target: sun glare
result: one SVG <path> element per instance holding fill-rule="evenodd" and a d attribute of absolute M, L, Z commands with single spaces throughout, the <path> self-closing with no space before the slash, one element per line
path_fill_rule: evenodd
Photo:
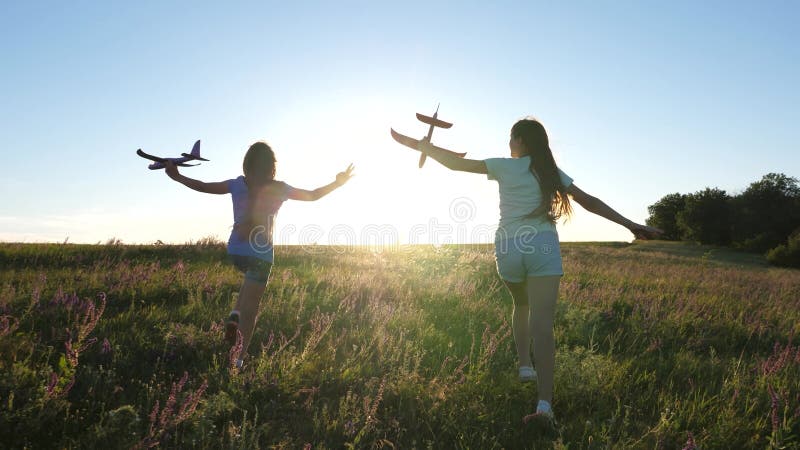
<path fill-rule="evenodd" d="M 411 136 L 424 135 L 427 126 L 416 120 L 414 107 L 384 98 L 365 98 L 357 101 L 351 100 L 343 106 L 333 101 L 323 102 L 337 106 L 316 113 L 308 122 L 317 124 L 315 134 L 301 134 L 299 129 L 294 135 L 301 137 L 291 143 L 293 147 L 287 155 L 280 155 L 282 178 L 301 187 L 312 188 L 328 182 L 351 162 L 355 165 L 355 177 L 345 186 L 313 205 L 285 204 L 276 229 L 276 241 L 284 243 L 301 243 L 379 245 L 393 245 L 405 243 L 444 243 L 471 242 L 471 230 L 463 229 L 472 224 L 461 224 L 458 230 L 451 219 L 452 202 L 466 196 L 465 204 L 481 203 L 474 196 L 481 192 L 476 178 L 447 171 L 430 159 L 422 170 L 418 166 L 419 153 L 395 142 L 390 135 L 390 127 Z M 489 201 L 486 211 L 496 212 L 496 206 Z M 467 219 L 475 219 L 474 211 L 469 211 Z M 493 190 L 484 190 L 491 198 Z"/>

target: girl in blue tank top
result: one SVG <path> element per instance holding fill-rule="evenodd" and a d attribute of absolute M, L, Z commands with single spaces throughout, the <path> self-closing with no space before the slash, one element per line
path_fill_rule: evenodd
<path fill-rule="evenodd" d="M 233 263 L 244 275 L 237 301 L 226 322 L 225 338 L 232 345 L 241 339 L 241 355 L 236 362 L 237 367 L 241 367 L 253 333 L 260 299 L 266 287 L 274 258 L 272 237 L 275 217 L 285 200 L 316 201 L 346 183 L 352 177 L 353 165 L 336 175 L 335 181 L 314 190 L 306 190 L 295 188 L 282 181 L 275 180 L 276 164 L 275 154 L 266 142 L 256 142 L 248 149 L 243 162 L 243 175 L 231 180 L 209 183 L 189 178 L 180 174 L 175 164 L 170 161 L 166 162 L 166 172 L 169 177 L 196 191 L 213 194 L 231 194 L 233 207 L 234 225 L 228 241 L 227 249 Z"/>

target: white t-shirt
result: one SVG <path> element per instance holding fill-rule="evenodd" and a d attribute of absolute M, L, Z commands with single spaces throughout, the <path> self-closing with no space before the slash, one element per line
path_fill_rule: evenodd
<path fill-rule="evenodd" d="M 531 218 L 527 216 L 539 206 L 542 201 L 542 193 L 537 180 L 530 171 L 530 156 L 526 156 L 519 158 L 492 158 L 484 160 L 487 170 L 487 179 L 498 181 L 500 202 L 499 201 L 500 219 L 498 229 L 495 235 L 495 242 L 532 232 L 551 231 L 556 232 L 555 225 L 544 216 Z M 557 168 L 558 172 L 565 187 L 572 183 L 573 179 Z"/>

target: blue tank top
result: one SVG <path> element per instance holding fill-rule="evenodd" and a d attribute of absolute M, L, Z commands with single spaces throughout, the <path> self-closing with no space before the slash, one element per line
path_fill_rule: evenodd
<path fill-rule="evenodd" d="M 253 211 L 255 218 L 253 230 L 244 230 L 246 218 L 251 199 L 244 175 L 227 181 L 232 199 L 234 222 L 232 231 L 227 246 L 228 255 L 252 256 L 272 263 L 274 259 L 273 240 L 273 231 L 275 218 L 282 204 L 288 197 L 292 187 L 283 182 L 276 181 L 265 187 L 254 198 L 255 203 Z"/>

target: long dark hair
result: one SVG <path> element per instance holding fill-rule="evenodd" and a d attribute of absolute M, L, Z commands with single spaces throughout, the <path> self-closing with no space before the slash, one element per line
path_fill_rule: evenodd
<path fill-rule="evenodd" d="M 515 123 L 511 130 L 511 138 L 521 138 L 523 146 L 530 158 L 530 171 L 538 181 L 542 194 L 542 202 L 530 213 L 528 217 L 536 217 L 545 215 L 549 221 L 554 222 L 563 217 L 570 217 L 573 211 L 565 187 L 562 182 L 549 145 L 549 140 L 545 128 L 538 120 L 531 118 L 524 118 Z"/>
<path fill-rule="evenodd" d="M 255 227 L 262 223 L 254 214 L 254 209 L 257 203 L 257 198 L 262 188 L 274 181 L 276 170 L 276 159 L 273 150 L 266 142 L 260 141 L 251 145 L 246 153 L 243 162 L 243 171 L 248 189 L 248 203 L 247 210 L 244 221 L 240 226 L 239 231 L 241 237 L 247 239 Z"/>

